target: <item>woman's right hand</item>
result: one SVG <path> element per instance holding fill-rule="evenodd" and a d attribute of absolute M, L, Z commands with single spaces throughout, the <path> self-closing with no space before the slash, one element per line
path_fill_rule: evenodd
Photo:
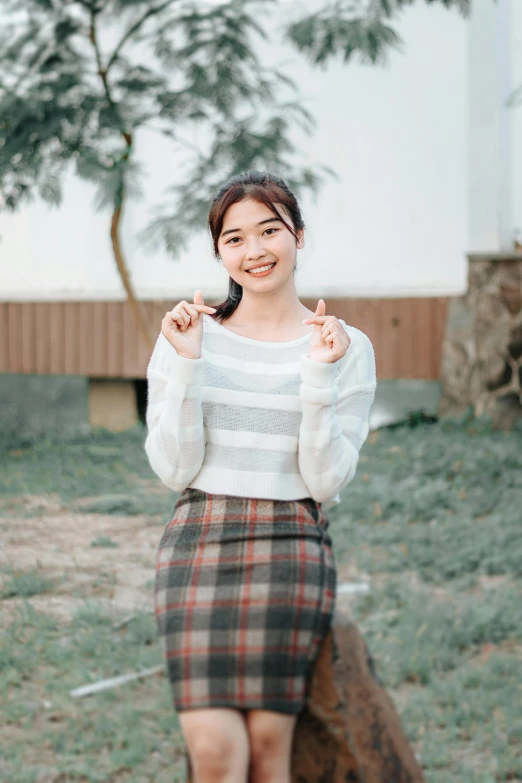
<path fill-rule="evenodd" d="M 216 308 L 205 305 L 201 290 L 199 289 L 195 292 L 193 305 L 182 299 L 171 311 L 166 313 L 162 323 L 162 333 L 173 346 L 178 354 L 186 358 L 196 359 L 201 357 L 201 350 L 203 334 L 203 313 L 216 313 Z"/>

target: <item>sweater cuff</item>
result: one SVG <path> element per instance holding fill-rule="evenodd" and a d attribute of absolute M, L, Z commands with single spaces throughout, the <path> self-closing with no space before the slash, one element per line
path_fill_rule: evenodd
<path fill-rule="evenodd" d="M 331 363 L 322 362 L 311 359 L 308 355 L 303 353 L 300 358 L 301 374 L 302 382 L 311 386 L 325 388 L 333 387 L 335 382 L 335 378 L 337 374 L 337 362 L 329 362 Z"/>
<path fill-rule="evenodd" d="M 201 383 L 203 376 L 203 370 L 204 360 L 203 356 L 196 359 L 187 358 L 182 356 L 177 353 L 173 346 L 171 346 L 172 349 L 169 356 L 170 374 L 170 378 L 177 382 L 185 384 L 197 384 Z"/>

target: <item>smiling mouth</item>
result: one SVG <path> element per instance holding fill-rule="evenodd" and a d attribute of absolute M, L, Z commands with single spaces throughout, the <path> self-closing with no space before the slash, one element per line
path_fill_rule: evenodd
<path fill-rule="evenodd" d="M 249 270 L 245 270 L 248 272 L 247 273 L 255 275 L 256 274 L 261 274 L 265 272 L 274 267 L 276 262 L 273 262 L 275 263 L 264 265 L 263 267 L 259 267 L 255 269 Z"/>

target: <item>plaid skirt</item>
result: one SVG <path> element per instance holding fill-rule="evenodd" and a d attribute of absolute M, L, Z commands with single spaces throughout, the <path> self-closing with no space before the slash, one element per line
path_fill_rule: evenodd
<path fill-rule="evenodd" d="M 155 615 L 175 711 L 204 707 L 228 707 L 238 709 L 264 709 L 297 714 L 304 706 L 312 667 L 320 644 L 332 622 L 336 588 L 336 568 L 326 517 L 321 504 L 309 498 L 288 501 L 260 499 L 207 493 L 195 488 L 186 488 L 178 499 L 171 519 L 166 525 L 157 551 L 154 595 Z"/>

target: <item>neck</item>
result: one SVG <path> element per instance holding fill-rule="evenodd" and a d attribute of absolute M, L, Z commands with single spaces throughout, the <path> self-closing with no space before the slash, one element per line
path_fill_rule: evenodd
<path fill-rule="evenodd" d="M 295 324 L 296 320 L 301 320 L 308 315 L 306 308 L 300 303 L 295 287 L 294 280 L 290 279 L 287 285 L 275 291 L 268 292 L 264 294 L 258 294 L 244 288 L 242 298 L 234 313 L 238 323 L 253 326 L 258 325 L 262 328 L 282 328 L 286 325 Z"/>

